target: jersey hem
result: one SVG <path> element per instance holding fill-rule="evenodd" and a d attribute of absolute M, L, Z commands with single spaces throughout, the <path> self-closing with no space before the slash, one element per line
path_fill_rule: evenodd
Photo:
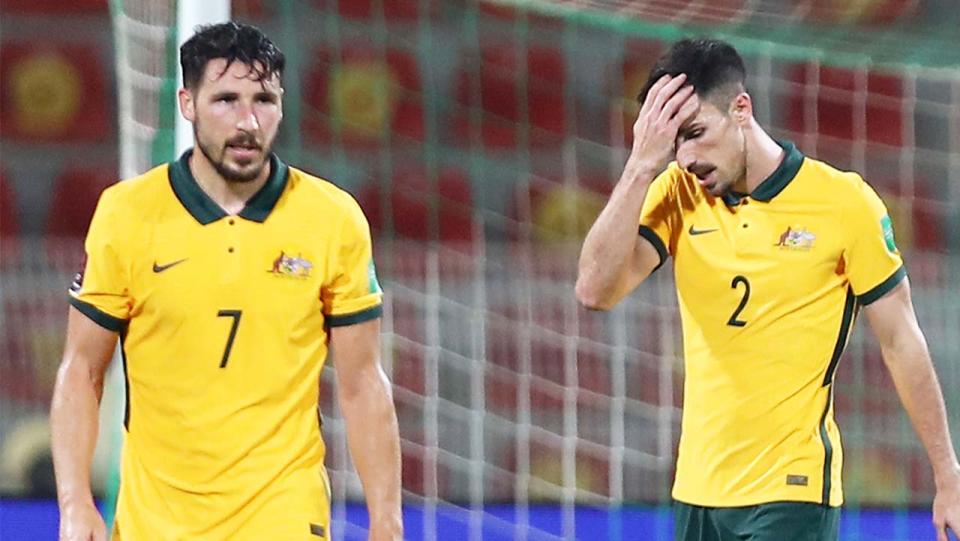
<path fill-rule="evenodd" d="M 647 226 L 643 225 L 640 225 L 638 231 L 639 235 L 651 243 L 659 255 L 660 261 L 651 273 L 654 272 L 662 266 L 667 258 L 668 254 L 665 244 L 655 231 Z"/>
<path fill-rule="evenodd" d="M 858 303 L 862 306 L 866 306 L 874 302 L 879 299 L 891 290 L 907 276 L 905 268 L 902 264 L 894 273 L 881 283 L 870 290 L 857 297 Z"/>
<path fill-rule="evenodd" d="M 352 325 L 376 319 L 382 316 L 382 303 L 370 308 L 349 314 L 339 315 L 330 315 L 326 316 L 327 324 L 331 327 L 339 327 Z"/>
<path fill-rule="evenodd" d="M 104 312 L 93 305 L 80 300 L 72 296 L 69 296 L 69 301 L 71 305 L 95 323 L 110 331 L 117 332 L 123 331 L 127 325 L 128 321 L 113 316 Z"/>
<path fill-rule="evenodd" d="M 672 499 L 677 502 L 693 506 L 712 508 L 730 508 L 745 507 L 783 502 L 794 503 L 809 503 L 821 505 L 834 508 L 842 507 L 843 501 L 835 505 L 831 503 L 826 503 L 819 499 L 811 498 L 807 499 L 803 498 L 798 498 L 780 497 L 756 499 L 750 498 L 725 500 L 723 503 L 711 502 L 705 500 L 697 502 L 690 499 L 686 499 L 672 495 Z"/>

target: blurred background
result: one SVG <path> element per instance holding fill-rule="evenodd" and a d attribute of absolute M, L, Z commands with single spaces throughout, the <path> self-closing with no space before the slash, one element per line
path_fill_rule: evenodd
<path fill-rule="evenodd" d="M 705 35 L 731 40 L 746 59 L 757 118 L 775 137 L 793 140 L 805 154 L 863 174 L 887 202 L 910 275 L 916 307 L 944 388 L 955 441 L 960 441 L 960 94 L 960 16 L 955 0 L 338 0 L 233 0 L 232 18 L 261 26 L 287 54 L 285 117 L 277 148 L 282 159 L 350 190 L 361 203 L 373 228 L 375 256 L 385 292 L 383 359 L 392 378 L 402 437 L 408 539 L 671 539 L 670 493 L 682 400 L 683 368 L 670 265 L 609 314 L 579 308 L 572 293 L 580 241 L 604 203 L 626 159 L 637 108 L 634 98 L 658 54 L 679 37 Z M 82 260 L 82 241 L 100 191 L 113 182 L 174 158 L 177 16 L 174 0 L 1 0 L 0 10 L 0 539 L 55 539 L 57 519 L 46 414 L 63 343 L 67 285 Z M 835 400 L 845 450 L 843 540 L 931 539 L 932 473 L 867 329 L 858 329 L 839 367 Z M 329 365 L 321 392 L 334 494 L 335 538 L 365 539 L 360 484 L 350 464 Z M 108 517 L 115 492 L 123 375 L 111 373 L 94 472 L 95 489 Z"/>

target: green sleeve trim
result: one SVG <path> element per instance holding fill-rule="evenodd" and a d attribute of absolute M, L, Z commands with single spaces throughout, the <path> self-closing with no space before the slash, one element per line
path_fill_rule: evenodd
<path fill-rule="evenodd" d="M 102 311 L 90 304 L 70 296 L 69 301 L 71 305 L 90 319 L 102 327 L 110 331 L 117 332 L 123 331 L 126 327 L 128 322 L 126 320 L 114 317 Z"/>
<path fill-rule="evenodd" d="M 877 286 L 861 295 L 858 296 L 858 303 L 862 306 L 867 306 L 880 298 L 890 291 L 904 279 L 907 274 L 904 266 L 902 264 L 893 274 Z"/>
<path fill-rule="evenodd" d="M 326 320 L 329 327 L 335 327 L 348 326 L 372 320 L 381 317 L 383 312 L 381 304 L 376 306 L 357 312 L 351 314 L 326 316 Z"/>
<path fill-rule="evenodd" d="M 640 225 L 638 231 L 639 235 L 651 243 L 658 253 L 660 260 L 656 267 L 651 272 L 651 274 L 660 268 L 666 260 L 668 256 L 668 252 L 664 243 L 655 231 L 644 225 Z"/>

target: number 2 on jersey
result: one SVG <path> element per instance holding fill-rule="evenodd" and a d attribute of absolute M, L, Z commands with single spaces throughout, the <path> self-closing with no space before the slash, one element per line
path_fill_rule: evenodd
<path fill-rule="evenodd" d="M 738 306 L 729 319 L 726 325 L 737 327 L 744 327 L 748 322 L 737 319 L 740 314 L 745 307 L 749 299 L 751 289 L 750 284 L 747 278 L 741 275 L 737 275 L 731 282 L 731 288 L 736 289 L 741 282 L 745 287 L 744 294 Z"/>
<path fill-rule="evenodd" d="M 219 368 L 225 368 L 228 362 L 229 358 L 242 314 L 242 310 L 219 310 L 216 317 L 231 317 L 233 320 L 223 355 Z"/>

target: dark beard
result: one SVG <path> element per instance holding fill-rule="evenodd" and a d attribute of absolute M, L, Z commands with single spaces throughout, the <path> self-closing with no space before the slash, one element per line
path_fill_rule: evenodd
<path fill-rule="evenodd" d="M 269 163 L 269 159 L 265 159 L 260 167 L 249 173 L 241 173 L 229 169 L 224 165 L 223 161 L 226 151 L 225 146 L 220 161 L 215 160 L 206 145 L 202 143 L 199 137 L 199 133 L 197 122 L 194 122 L 193 128 L 195 147 L 200 149 L 201 153 L 205 156 L 208 162 L 212 164 L 217 172 L 223 179 L 229 183 L 245 183 L 254 181 L 262 173 L 263 169 Z M 272 145 L 265 149 L 264 156 L 269 156 L 272 151 Z"/>

